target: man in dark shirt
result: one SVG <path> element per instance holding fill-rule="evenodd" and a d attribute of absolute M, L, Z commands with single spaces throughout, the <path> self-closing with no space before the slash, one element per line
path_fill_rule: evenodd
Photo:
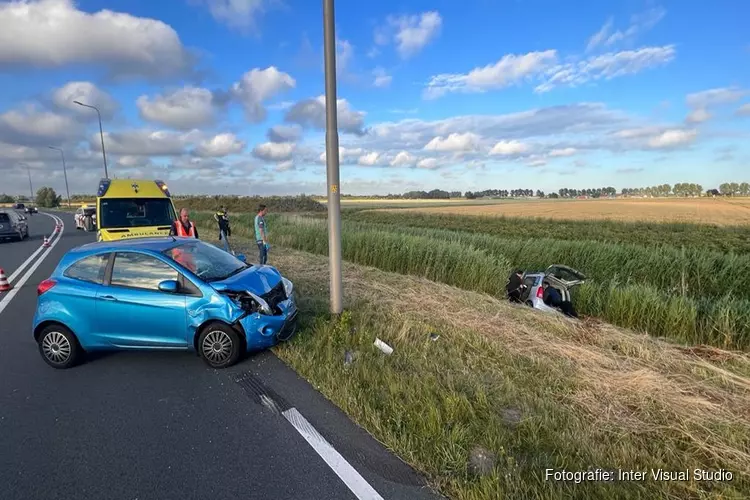
<path fill-rule="evenodd" d="M 508 282 L 506 286 L 506 290 L 509 301 L 515 303 L 521 303 L 521 295 L 526 285 L 522 282 L 523 270 L 515 270 L 509 277 Z"/>
<path fill-rule="evenodd" d="M 577 318 L 578 316 L 571 302 L 563 300 L 563 299 L 559 291 L 555 288 L 549 285 L 548 281 L 543 281 L 543 287 L 544 291 L 543 296 L 543 300 L 545 304 L 551 307 L 558 308 L 566 315 L 572 317 Z"/>

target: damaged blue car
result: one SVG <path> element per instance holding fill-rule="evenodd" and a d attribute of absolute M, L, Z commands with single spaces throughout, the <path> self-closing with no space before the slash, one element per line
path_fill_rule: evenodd
<path fill-rule="evenodd" d="M 155 237 L 88 244 L 69 250 L 49 277 L 37 286 L 37 307 L 33 322 L 33 334 L 43 360 L 55 368 L 69 368 L 81 361 L 87 352 L 110 350 L 188 350 L 196 352 L 212 368 L 225 368 L 234 364 L 246 353 L 265 349 L 290 338 L 295 333 L 298 313 L 293 284 L 273 267 L 247 264 L 241 255 L 236 257 L 212 245 L 193 238 Z"/>

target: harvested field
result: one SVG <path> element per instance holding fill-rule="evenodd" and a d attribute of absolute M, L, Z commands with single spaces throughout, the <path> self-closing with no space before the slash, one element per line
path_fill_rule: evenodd
<path fill-rule="evenodd" d="M 729 200 L 716 198 L 690 198 L 688 199 L 637 199 L 565 200 L 536 200 L 519 203 L 501 203 L 486 205 L 438 207 L 424 206 L 399 209 L 405 211 L 417 211 L 434 214 L 447 213 L 466 215 L 520 217 L 534 217 L 558 219 L 589 220 L 605 219 L 625 221 L 678 222 L 687 222 L 722 225 L 750 224 L 750 198 L 745 198 Z"/>

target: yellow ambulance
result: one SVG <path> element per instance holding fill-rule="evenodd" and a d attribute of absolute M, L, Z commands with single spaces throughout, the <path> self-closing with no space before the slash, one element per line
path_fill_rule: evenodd
<path fill-rule="evenodd" d="M 110 241 L 122 239 L 168 235 L 173 221 L 178 217 L 167 185 L 161 180 L 102 179 L 99 184 L 96 201 L 98 241 Z"/>

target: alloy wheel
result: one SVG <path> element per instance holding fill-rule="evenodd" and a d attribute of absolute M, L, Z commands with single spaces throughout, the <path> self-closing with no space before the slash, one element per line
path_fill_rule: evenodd
<path fill-rule="evenodd" d="M 53 363 L 60 364 L 67 362 L 71 355 L 72 349 L 69 341 L 62 333 L 53 331 L 48 333 L 44 338 L 42 342 L 42 349 L 45 357 Z"/>
<path fill-rule="evenodd" d="M 203 354 L 207 360 L 212 363 L 219 364 L 227 361 L 232 355 L 233 344 L 232 340 L 228 334 L 220 330 L 215 330 L 208 333 L 203 340 L 202 347 Z"/>

